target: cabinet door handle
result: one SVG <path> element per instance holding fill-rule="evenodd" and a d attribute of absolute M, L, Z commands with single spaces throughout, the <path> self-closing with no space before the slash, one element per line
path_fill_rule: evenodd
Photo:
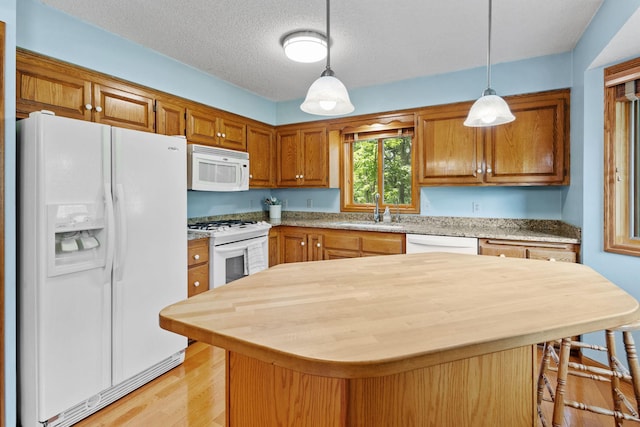
<path fill-rule="evenodd" d="M 100 112 L 102 111 L 102 107 L 98 106 L 95 108 L 96 112 Z"/>
<path fill-rule="evenodd" d="M 85 109 L 89 111 L 93 109 L 93 106 L 90 104 L 86 104 L 85 107 Z"/>
<path fill-rule="evenodd" d="M 482 169 L 480 168 L 479 168 L 475 171 L 478 173 L 482 173 Z"/>
<path fill-rule="evenodd" d="M 300 175 L 300 179 L 303 179 L 305 177 L 302 175 Z"/>
<path fill-rule="evenodd" d="M 252 179 L 253 179 L 253 175 L 251 174 L 249 174 L 249 178 Z"/>
<path fill-rule="evenodd" d="M 490 168 L 489 168 L 487 169 L 487 173 L 490 173 L 488 174 L 492 173 L 492 169 Z"/>
<path fill-rule="evenodd" d="M 224 133 L 221 134 L 222 138 L 226 138 L 226 134 Z"/>
<path fill-rule="evenodd" d="M 319 243 L 317 243 L 317 247 L 320 248 L 321 246 L 321 244 Z"/>
<path fill-rule="evenodd" d="M 301 241 L 301 246 L 304 246 L 305 244 L 304 240 L 302 243 Z"/>
<path fill-rule="evenodd" d="M 298 179 L 300 178 L 300 175 L 296 175 L 295 178 Z"/>
<path fill-rule="evenodd" d="M 499 257 L 504 258 L 507 256 L 504 254 L 500 254 Z"/>
<path fill-rule="evenodd" d="M 557 260 L 554 258 L 549 258 L 549 261 L 554 262 Z"/>
<path fill-rule="evenodd" d="M 193 285 L 195 286 L 193 287 L 199 287 L 200 283 L 199 281 L 195 281 Z"/>
<path fill-rule="evenodd" d="M 199 260 L 200 259 L 200 255 L 199 254 L 196 254 L 192 257 L 196 260 Z"/>

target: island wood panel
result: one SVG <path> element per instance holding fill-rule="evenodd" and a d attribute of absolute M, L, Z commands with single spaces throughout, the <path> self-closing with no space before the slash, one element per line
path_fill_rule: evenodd
<path fill-rule="evenodd" d="M 536 354 L 534 345 L 508 350 L 383 377 L 355 379 L 349 381 L 348 410 L 348 426 L 509 426 L 536 426 L 534 390 L 536 382 Z"/>
<path fill-rule="evenodd" d="M 535 380 L 536 352 L 533 345 L 386 376 L 371 378 L 344 379 L 305 374 L 235 353 L 230 352 L 227 410 L 229 426 L 249 426 L 260 420 L 260 426 L 311 427 L 315 426 L 332 427 L 362 426 L 373 427 L 402 426 L 471 426 L 476 425 L 522 427 L 535 427 Z"/>
<path fill-rule="evenodd" d="M 345 422 L 347 381 L 343 379 L 311 375 L 305 374 L 284 368 L 233 352 L 228 352 L 228 377 L 227 392 L 229 397 L 227 401 L 227 426 L 251 426 L 258 425 L 266 427 L 287 426 L 295 427 L 316 426 L 328 427 L 350 425 Z"/>

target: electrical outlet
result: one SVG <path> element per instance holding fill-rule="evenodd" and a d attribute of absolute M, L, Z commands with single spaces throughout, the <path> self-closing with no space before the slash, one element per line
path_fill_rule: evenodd
<path fill-rule="evenodd" d="M 478 213 L 480 211 L 481 207 L 479 202 L 474 202 L 476 201 L 472 202 L 472 213 Z"/>
<path fill-rule="evenodd" d="M 313 208 L 313 199 L 309 198 L 308 200 L 307 198 L 307 208 Z"/>

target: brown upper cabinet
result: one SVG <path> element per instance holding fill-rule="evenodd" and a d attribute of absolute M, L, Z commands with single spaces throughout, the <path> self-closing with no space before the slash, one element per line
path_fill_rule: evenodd
<path fill-rule="evenodd" d="M 251 188 L 269 188 L 275 186 L 275 141 L 273 128 L 267 127 L 249 125 L 247 131 L 247 149 L 250 161 L 249 165 L 250 169 L 249 174 L 249 184 Z"/>
<path fill-rule="evenodd" d="M 186 109 L 184 105 L 174 100 L 170 100 L 158 99 L 156 102 L 156 133 L 167 135 L 177 135 L 184 136 L 186 131 Z"/>
<path fill-rule="evenodd" d="M 291 127 L 279 127 L 277 133 L 277 187 L 329 187 L 329 149 L 326 126 L 305 128 Z"/>
<path fill-rule="evenodd" d="M 27 117 L 30 112 L 42 110 L 49 110 L 60 116 L 119 126 L 133 129 L 153 132 L 155 128 L 154 96 L 137 87 L 127 85 L 118 81 L 105 79 L 84 71 L 79 68 L 48 60 L 38 56 L 21 52 L 17 57 L 16 70 L 16 111 L 19 118 Z"/>
<path fill-rule="evenodd" d="M 569 185 L 569 106 L 570 90 L 564 89 L 505 98 L 516 118 L 514 122 L 504 125 L 485 128 L 469 128 L 462 125 L 472 103 L 461 103 L 422 109 L 418 115 L 419 167 L 419 183 L 425 185 Z"/>
<path fill-rule="evenodd" d="M 19 49 L 17 53 L 16 80 L 16 112 L 18 118 L 25 118 L 32 111 L 49 110 L 61 116 L 161 134 L 186 136 L 188 142 L 243 151 L 247 150 L 247 125 L 264 126 L 273 131 L 273 127 L 237 115 L 141 86 L 57 60 Z"/>
<path fill-rule="evenodd" d="M 246 123 L 223 115 L 219 111 L 212 108 L 202 107 L 188 107 L 186 110 L 186 137 L 189 142 L 205 145 L 242 151 L 246 151 L 247 147 L 246 129 L 247 127 Z"/>

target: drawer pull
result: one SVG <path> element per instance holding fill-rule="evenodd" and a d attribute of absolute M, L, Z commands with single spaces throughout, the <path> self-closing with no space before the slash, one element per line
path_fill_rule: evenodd
<path fill-rule="evenodd" d="M 489 239 L 485 242 L 489 244 L 512 246 L 528 246 L 526 241 L 521 241 L 496 240 Z M 545 243 L 541 242 L 536 242 L 529 245 L 535 248 L 548 248 L 561 249 L 565 249 L 566 245 L 561 243 L 555 243 L 549 242 Z"/>
<path fill-rule="evenodd" d="M 193 283 L 194 287 L 198 287 L 200 286 L 200 282 L 198 281 L 197 281 Z"/>
<path fill-rule="evenodd" d="M 555 262 L 557 260 L 554 258 L 549 258 L 550 263 L 551 262 Z"/>
<path fill-rule="evenodd" d="M 506 257 L 506 255 L 502 253 L 499 255 L 499 257 L 504 258 Z"/>
<path fill-rule="evenodd" d="M 200 259 L 200 255 L 199 254 L 196 254 L 192 257 L 196 260 L 199 260 Z"/>

